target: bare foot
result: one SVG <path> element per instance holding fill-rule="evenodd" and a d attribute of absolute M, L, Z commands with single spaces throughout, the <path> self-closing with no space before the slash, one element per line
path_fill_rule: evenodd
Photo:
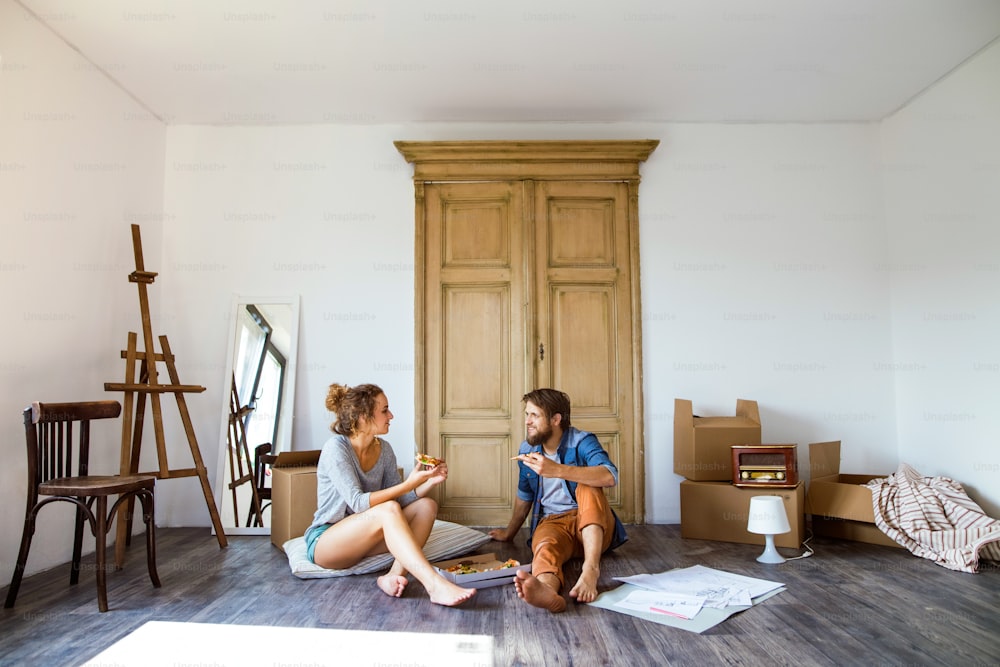
<path fill-rule="evenodd" d="M 556 591 L 531 574 L 520 569 L 516 574 L 514 581 L 518 596 L 533 606 L 545 609 L 553 613 L 559 613 L 564 611 L 566 607 L 566 600 Z"/>
<path fill-rule="evenodd" d="M 383 592 L 392 597 L 400 597 L 408 583 L 408 579 L 404 576 L 388 574 L 378 577 L 377 584 Z"/>
<path fill-rule="evenodd" d="M 569 596 L 574 598 L 579 602 L 589 603 L 596 599 L 597 595 L 597 582 L 599 578 L 599 568 L 591 566 L 585 565 L 577 582 L 569 593 Z"/>
<path fill-rule="evenodd" d="M 465 602 L 469 599 L 476 593 L 476 589 L 468 588 L 464 588 L 450 582 L 438 576 L 430 586 L 425 586 L 430 597 L 431 602 L 446 606 L 457 606 Z"/>

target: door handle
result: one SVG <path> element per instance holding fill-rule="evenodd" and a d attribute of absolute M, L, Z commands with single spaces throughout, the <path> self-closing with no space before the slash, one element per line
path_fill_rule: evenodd
<path fill-rule="evenodd" d="M 545 352 L 543 343 L 539 343 L 539 360 L 543 362 L 544 358 Z"/>

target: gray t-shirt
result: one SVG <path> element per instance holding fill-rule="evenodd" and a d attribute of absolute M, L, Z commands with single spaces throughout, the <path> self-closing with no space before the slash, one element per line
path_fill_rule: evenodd
<path fill-rule="evenodd" d="M 578 507 L 569 491 L 565 480 L 552 478 L 541 478 L 539 482 L 542 488 L 541 506 L 543 516 L 558 514 L 569 511 Z M 542 452 L 546 458 L 558 463 L 558 454 L 549 454 Z"/>
<path fill-rule="evenodd" d="M 311 528 L 327 523 L 333 524 L 351 514 L 360 513 L 370 508 L 370 493 L 399 484 L 400 482 L 395 453 L 387 441 L 380 439 L 380 455 L 374 466 L 366 472 L 362 470 L 348 438 L 336 433 L 324 444 L 318 464 L 317 475 L 317 508 Z M 416 494 L 412 490 L 396 499 L 404 507 L 418 499 Z"/>

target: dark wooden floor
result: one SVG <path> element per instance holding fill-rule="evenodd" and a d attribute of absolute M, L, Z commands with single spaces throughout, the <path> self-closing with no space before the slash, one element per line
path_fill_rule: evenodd
<path fill-rule="evenodd" d="M 774 566 L 757 564 L 758 546 L 680 539 L 678 526 L 629 526 L 630 541 L 603 561 L 601 591 L 620 585 L 611 578 L 698 564 L 740 574 L 785 582 L 788 590 L 700 635 L 594 607 L 571 603 L 567 612 L 556 616 L 528 606 L 517 598 L 512 585 L 482 590 L 463 608 L 451 609 L 430 604 L 422 587 L 414 581 L 402 599 L 389 598 L 375 589 L 374 575 L 307 581 L 292 577 L 283 554 L 264 537 L 230 537 L 230 547 L 221 550 L 207 529 L 162 529 L 158 531 L 159 574 L 164 587 L 153 590 L 146 575 L 141 540 L 132 545 L 126 569 L 109 575 L 109 613 L 98 613 L 92 571 L 74 588 L 68 586 L 68 569 L 59 568 L 24 579 L 16 608 L 0 612 L 0 665 L 78 665 L 149 620 L 493 635 L 496 665 L 1000 665 L 1000 567 L 986 562 L 979 575 L 953 572 L 899 549 L 817 538 L 814 557 Z M 522 536 L 514 545 L 491 543 L 479 551 L 528 560 Z M 346 664 L 331 646 L 325 664 Z"/>

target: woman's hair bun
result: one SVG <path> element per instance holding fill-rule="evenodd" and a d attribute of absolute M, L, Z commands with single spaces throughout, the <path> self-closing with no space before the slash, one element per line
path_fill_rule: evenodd
<path fill-rule="evenodd" d="M 325 403 L 328 410 L 331 412 L 337 413 L 341 403 L 348 390 L 347 385 L 335 384 L 330 384 Z"/>

